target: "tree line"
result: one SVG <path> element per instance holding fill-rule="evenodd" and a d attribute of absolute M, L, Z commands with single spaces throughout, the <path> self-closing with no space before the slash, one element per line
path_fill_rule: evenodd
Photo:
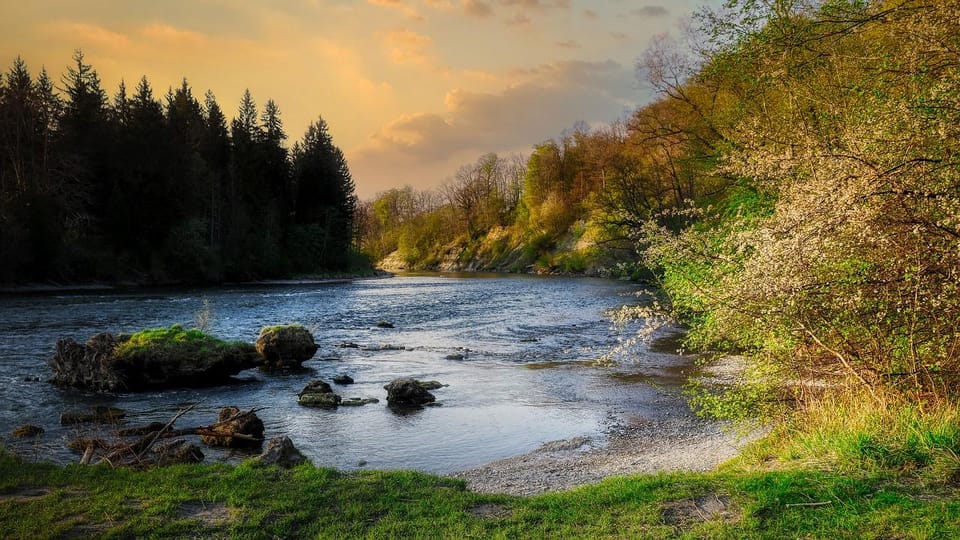
<path fill-rule="evenodd" d="M 773 0 L 760 2 L 730 1 L 722 9 L 700 11 L 690 33 L 681 39 L 657 38 L 638 60 L 638 70 L 657 91 L 657 98 L 616 123 L 596 129 L 578 128 L 540 144 L 510 173 L 507 188 L 487 189 L 482 170 L 502 158 L 483 157 L 431 196 L 403 188 L 384 193 L 365 209 L 366 246 L 378 258 L 394 250 L 415 265 L 434 263 L 452 250 L 473 258 L 480 251 L 491 261 L 508 251 L 515 269 L 578 269 L 578 260 L 545 255 L 561 244 L 574 253 L 577 239 L 594 234 L 595 244 L 630 245 L 635 259 L 658 282 L 672 314 L 690 325 L 689 346 L 743 352 L 753 358 L 751 389 L 729 395 L 755 407 L 816 399 L 827 388 L 841 388 L 853 395 L 906 397 L 912 401 L 953 396 L 960 377 L 960 36 L 960 8 L 956 3 L 913 0 Z M 431 238 L 432 245 L 410 245 L 413 238 Z M 729 403 L 714 402 L 719 412 L 730 413 Z"/>
<path fill-rule="evenodd" d="M 322 117 L 310 124 L 302 139 L 288 149 L 279 106 L 269 99 L 260 112 L 248 90 L 244 94 L 236 117 L 229 121 L 210 91 L 197 98 L 186 80 L 159 98 L 145 76 L 130 90 L 123 81 L 109 98 L 93 68 L 79 50 L 58 85 L 43 68 L 35 78 L 19 56 L 5 75 L 0 75 L 0 261 L 0 282 L 54 281 L 213 282 L 287 276 L 345 269 L 356 263 L 354 215 L 357 202 L 348 165 Z"/>

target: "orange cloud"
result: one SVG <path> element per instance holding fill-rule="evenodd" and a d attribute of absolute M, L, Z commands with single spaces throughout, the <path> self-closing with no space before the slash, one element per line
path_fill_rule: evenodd
<path fill-rule="evenodd" d="M 424 20 L 423 16 L 419 14 L 416 9 L 400 0 L 367 0 L 368 3 L 374 5 L 398 10 L 400 11 L 410 18 L 416 20 Z"/>
<path fill-rule="evenodd" d="M 153 24 L 142 27 L 139 33 L 149 40 L 162 43 L 169 46 L 190 47 L 205 47 L 208 43 L 207 37 L 203 34 L 195 32 L 179 29 L 169 25 L 161 24 Z"/>
<path fill-rule="evenodd" d="M 389 53 L 391 60 L 397 64 L 406 64 L 429 65 L 436 63 L 433 54 L 433 38 L 410 30 L 401 29 L 388 32 L 382 35 L 383 42 Z"/>
<path fill-rule="evenodd" d="M 56 21 L 49 23 L 43 24 L 39 32 L 49 39 L 57 39 L 74 43 L 80 46 L 89 45 L 109 47 L 126 47 L 131 43 L 128 36 L 100 26 L 74 21 Z"/>

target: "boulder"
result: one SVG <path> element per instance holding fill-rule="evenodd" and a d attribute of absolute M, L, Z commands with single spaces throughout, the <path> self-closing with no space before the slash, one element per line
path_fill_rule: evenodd
<path fill-rule="evenodd" d="M 262 421 L 253 411 L 243 412 L 237 407 L 232 406 L 222 408 L 218 416 L 218 422 L 211 426 L 208 433 L 201 435 L 201 442 L 210 446 L 227 447 L 241 447 L 258 446 L 262 443 L 264 432 L 264 426 Z"/>
<path fill-rule="evenodd" d="M 354 379 L 348 375 L 344 374 L 341 374 L 336 376 L 332 379 L 335 384 L 342 385 L 348 385 L 354 383 Z"/>
<path fill-rule="evenodd" d="M 313 380 L 298 394 L 298 403 L 303 406 L 326 408 L 336 408 L 341 402 L 341 397 L 333 392 L 329 384 L 321 380 Z"/>
<path fill-rule="evenodd" d="M 183 440 L 175 440 L 170 442 L 154 446 L 150 453 L 152 460 L 156 465 L 163 466 L 182 464 L 199 463 L 204 460 L 204 455 L 200 448 L 196 445 Z"/>
<path fill-rule="evenodd" d="M 428 391 L 418 380 L 410 378 L 400 378 L 392 381 L 383 388 L 387 391 L 387 400 L 391 405 L 404 406 L 421 406 L 435 401 L 435 396 Z"/>
<path fill-rule="evenodd" d="M 378 328 L 387 329 L 393 329 L 394 325 L 390 322 L 381 320 L 376 323 L 376 327 Z"/>
<path fill-rule="evenodd" d="M 243 343 L 228 343 L 206 335 L 196 330 L 186 330 L 176 325 L 167 329 L 147 330 L 131 335 L 96 334 L 85 343 L 79 343 L 70 338 L 58 340 L 54 356 L 48 362 L 54 373 L 52 382 L 59 385 L 81 387 L 100 392 L 140 391 L 178 387 L 197 387 L 223 384 L 240 371 L 259 365 L 261 359 L 252 345 Z"/>
<path fill-rule="evenodd" d="M 284 436 L 271 439 L 267 442 L 265 451 L 254 459 L 258 462 L 267 465 L 276 465 L 285 468 L 289 468 L 297 466 L 308 461 L 306 457 L 295 447 L 289 437 Z"/>
<path fill-rule="evenodd" d="M 447 360 L 451 360 L 460 361 L 465 359 L 465 355 L 458 353 L 454 353 L 445 356 L 446 361 Z"/>
<path fill-rule="evenodd" d="M 38 426 L 32 425 L 24 425 L 15 429 L 11 434 L 16 438 L 30 438 L 39 436 L 44 433 L 44 429 Z"/>
<path fill-rule="evenodd" d="M 303 362 L 312 358 L 316 352 L 318 348 L 311 333 L 301 325 L 280 325 L 262 329 L 256 341 L 256 349 L 265 359 L 265 367 L 277 368 L 292 367 L 299 367 Z"/>

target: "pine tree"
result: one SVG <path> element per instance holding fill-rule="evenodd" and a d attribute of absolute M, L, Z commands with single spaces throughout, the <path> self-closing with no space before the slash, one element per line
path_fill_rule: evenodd
<path fill-rule="evenodd" d="M 309 259 L 299 261 L 299 267 L 326 268 L 345 268 L 349 263 L 349 256 L 352 246 L 353 220 L 356 204 L 353 181 L 342 151 L 334 145 L 326 121 L 321 118 L 309 126 L 302 141 L 295 146 L 293 154 L 294 184 L 296 189 L 295 222 L 301 232 L 299 242 L 308 246 Z"/>

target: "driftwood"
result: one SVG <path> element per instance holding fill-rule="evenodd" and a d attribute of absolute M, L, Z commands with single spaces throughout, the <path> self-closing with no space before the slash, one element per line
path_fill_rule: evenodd
<path fill-rule="evenodd" d="M 114 467 L 141 467 L 175 462 L 179 459 L 195 462 L 203 456 L 198 447 L 191 450 L 184 447 L 191 446 L 181 440 L 178 446 L 177 441 L 164 445 L 157 453 L 157 441 L 190 435 L 214 438 L 231 438 L 250 443 L 260 443 L 262 438 L 243 433 L 236 433 L 224 428 L 234 421 L 248 415 L 252 415 L 262 409 L 256 408 L 246 411 L 240 411 L 226 417 L 211 425 L 177 429 L 173 429 L 176 421 L 199 405 L 199 402 L 179 411 L 165 424 L 156 422 L 143 426 L 121 430 L 117 433 L 120 437 L 139 436 L 135 441 L 120 441 L 110 444 L 98 439 L 78 439 L 72 446 L 84 452 L 80 464 L 91 464 L 97 451 L 104 451 L 96 463 L 107 463 Z M 170 456 L 165 453 L 173 449 L 178 456 Z"/>

